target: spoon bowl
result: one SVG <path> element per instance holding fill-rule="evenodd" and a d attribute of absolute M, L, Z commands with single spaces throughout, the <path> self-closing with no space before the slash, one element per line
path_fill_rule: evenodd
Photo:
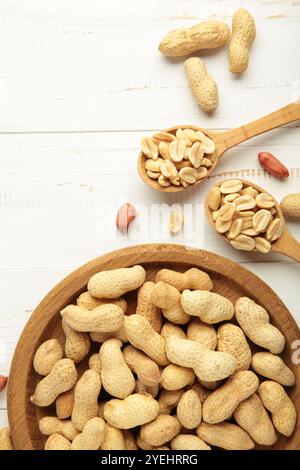
<path fill-rule="evenodd" d="M 215 143 L 216 149 L 214 153 L 209 155 L 210 159 L 213 163 L 211 167 L 207 169 L 208 171 L 207 175 L 203 178 L 197 181 L 188 187 L 193 187 L 199 184 L 209 176 L 217 164 L 220 158 L 225 150 L 220 151 L 221 145 L 219 144 L 218 135 L 225 134 L 222 132 L 207 130 L 196 126 L 184 125 L 180 126 L 174 127 L 167 129 L 163 131 L 174 135 L 179 128 L 184 129 L 191 129 L 195 131 L 201 131 Z M 188 189 L 181 185 L 177 186 L 171 185 L 167 187 L 163 187 L 159 184 L 157 180 L 149 177 L 145 168 L 145 163 L 147 158 L 141 150 L 139 155 L 138 162 L 138 170 L 141 177 L 147 185 L 154 189 L 162 192 L 173 193 L 180 192 L 184 190 Z"/>
<path fill-rule="evenodd" d="M 300 119 L 300 103 L 292 103 L 266 116 L 243 126 L 233 129 L 225 131 L 213 131 L 194 126 L 182 125 L 184 126 L 176 126 L 163 131 L 175 135 L 178 128 L 189 129 L 202 132 L 208 137 L 214 141 L 216 149 L 214 153 L 209 156 L 213 164 L 208 170 L 207 174 L 204 178 L 200 179 L 186 188 L 182 185 L 178 186 L 171 185 L 163 188 L 156 180 L 149 177 L 145 168 L 145 163 L 147 158 L 141 150 L 138 159 L 138 170 L 141 177 L 146 184 L 150 187 L 161 192 L 172 193 L 177 193 L 198 185 L 210 176 L 223 154 L 229 149 L 253 137 L 294 121 Z"/>
<path fill-rule="evenodd" d="M 271 251 L 283 254 L 295 260 L 296 261 L 300 262 L 300 244 L 292 235 L 287 228 L 285 220 L 280 206 L 274 197 L 267 191 L 256 184 L 242 179 L 239 180 L 243 182 L 243 188 L 250 187 L 256 189 L 260 193 L 265 193 L 272 197 L 275 202 L 275 206 L 274 207 L 277 213 L 278 219 L 279 217 L 283 225 L 283 231 L 280 237 L 275 241 L 271 245 Z M 208 202 L 208 195 L 205 200 L 205 212 L 208 220 L 214 229 L 216 230 L 215 225 L 212 214 L 213 211 L 210 208 Z M 230 244 L 230 241 L 225 235 L 218 232 L 221 237 L 228 243 Z M 225 181 L 219 182 L 217 186 L 221 186 Z"/>

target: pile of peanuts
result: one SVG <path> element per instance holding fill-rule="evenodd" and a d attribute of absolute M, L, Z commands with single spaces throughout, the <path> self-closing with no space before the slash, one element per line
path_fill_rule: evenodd
<path fill-rule="evenodd" d="M 277 212 L 275 200 L 267 193 L 259 192 L 250 185 L 246 185 L 240 180 L 228 180 L 214 187 L 209 191 L 208 198 L 208 206 L 211 211 L 216 230 L 227 237 L 233 247 L 239 250 L 250 251 L 256 250 L 265 253 L 270 252 L 272 243 L 279 239 L 283 231 L 283 224 Z"/>
<path fill-rule="evenodd" d="M 76 305 L 68 305 L 61 311 L 64 340 L 50 339 L 40 345 L 34 356 L 33 369 L 41 377 L 30 399 L 33 404 L 44 409 L 43 416 L 38 422 L 41 435 L 47 436 L 44 450 L 153 450 L 209 450 L 213 447 L 232 450 L 245 450 L 254 448 L 256 444 L 272 446 L 276 441 L 279 433 L 289 437 L 293 432 L 297 418 L 295 408 L 284 387 L 294 386 L 295 376 L 279 356 L 285 345 L 285 338 L 277 328 L 270 324 L 267 311 L 248 297 L 239 298 L 235 304 L 213 291 L 213 282 L 208 274 L 196 268 L 189 269 L 183 273 L 163 268 L 156 273 L 155 282 L 146 281 L 146 272 L 141 265 L 100 272 L 90 278 L 87 291 L 80 295 Z M 132 291 L 137 293 L 137 306 L 129 305 L 123 296 Z M 0 447 L 8 446 L 9 430 L 0 430 Z M 250 346 L 253 342 L 255 346 L 254 353 Z"/>
<path fill-rule="evenodd" d="M 157 180 L 159 185 L 163 187 L 167 187 L 171 185 L 188 187 L 206 176 L 209 168 L 213 165 L 212 157 L 215 151 L 215 145 L 213 141 L 200 131 L 196 131 L 188 128 L 184 129 L 178 128 L 175 135 L 167 132 L 159 132 L 154 134 L 152 138 L 146 137 L 142 139 L 142 151 L 146 159 L 144 164 L 146 172 L 149 178 Z"/>

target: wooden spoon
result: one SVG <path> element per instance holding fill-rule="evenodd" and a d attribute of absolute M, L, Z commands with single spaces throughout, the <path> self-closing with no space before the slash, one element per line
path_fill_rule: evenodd
<path fill-rule="evenodd" d="M 271 244 L 271 251 L 279 253 L 289 257 L 298 262 L 300 262 L 300 244 L 292 235 L 289 231 L 286 225 L 281 208 L 274 197 L 269 193 L 262 188 L 255 184 L 241 179 L 245 188 L 250 186 L 257 190 L 260 194 L 262 192 L 270 195 L 274 199 L 275 203 L 275 208 L 277 212 L 277 216 L 281 219 L 284 227 L 282 234 L 279 239 L 272 243 Z M 216 231 L 214 220 L 212 216 L 212 211 L 208 204 L 208 195 L 205 201 L 205 209 L 206 215 L 210 223 Z M 225 235 L 218 232 L 226 242 L 231 243 Z M 225 181 L 222 181 L 217 185 L 219 186 Z"/>
<path fill-rule="evenodd" d="M 213 165 L 208 170 L 207 176 L 186 188 L 182 186 L 177 186 L 171 185 L 167 187 L 160 186 L 157 180 L 148 177 L 145 167 L 146 156 L 141 152 L 138 159 L 138 170 L 141 177 L 147 185 L 156 190 L 163 192 L 179 192 L 199 184 L 210 175 L 218 163 L 222 155 L 229 149 L 251 138 L 271 130 L 300 119 L 300 103 L 292 103 L 266 116 L 243 126 L 227 131 L 212 131 L 193 126 L 186 125 L 173 127 L 168 129 L 164 132 L 175 134 L 178 128 L 187 128 L 201 131 L 214 141 L 216 147 L 216 151 L 212 156 Z"/>

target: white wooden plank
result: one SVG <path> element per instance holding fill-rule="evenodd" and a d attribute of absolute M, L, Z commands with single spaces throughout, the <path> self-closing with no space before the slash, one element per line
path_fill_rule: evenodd
<path fill-rule="evenodd" d="M 7 426 L 8 425 L 8 421 L 7 414 L 6 410 L 1 410 L 0 408 L 0 428 L 3 427 Z"/>
<path fill-rule="evenodd" d="M 218 17 L 230 23 L 233 11 L 241 6 L 239 1 L 171 0 L 152 0 L 127 0 L 125 8 L 122 0 L 103 2 L 92 0 L 65 1 L 31 0 L 25 3 L 20 0 L 9 0 L 0 3 L 0 43 L 10 46 L 2 48 L 0 68 L 0 100 L 1 106 L 0 131 L 7 132 L 144 129 L 163 128 L 183 122 L 201 124 L 205 127 L 233 127 L 271 111 L 293 100 L 299 85 L 299 56 L 291 46 L 298 41 L 300 6 L 298 2 L 281 2 L 247 1 L 242 3 L 252 11 L 257 21 L 257 39 L 251 51 L 251 61 L 248 71 L 239 79 L 228 72 L 226 50 L 205 54 L 205 60 L 210 71 L 217 81 L 220 89 L 220 107 L 212 118 L 199 111 L 188 89 L 182 60 L 168 60 L 158 53 L 157 48 L 160 40 L 171 29 L 192 25 L 208 17 Z"/>
<path fill-rule="evenodd" d="M 0 429 L 1 427 L 1 411 L 6 409 L 7 391 L 7 387 L 5 390 L 0 393 Z"/>
<path fill-rule="evenodd" d="M 66 266 L 65 268 L 27 269 L 8 269 L 0 271 L 1 280 L 4 284 L 1 287 L 1 296 L 5 297 L 5 305 L 1 312 L 0 347 L 0 374 L 8 375 L 11 361 L 17 341 L 23 329 L 33 310 L 50 289 L 71 271 L 75 268 Z M 0 394 L 0 409 L 3 408 L 5 395 Z"/>

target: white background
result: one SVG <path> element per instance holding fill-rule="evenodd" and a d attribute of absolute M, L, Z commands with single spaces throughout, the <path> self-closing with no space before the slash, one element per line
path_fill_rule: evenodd
<path fill-rule="evenodd" d="M 279 199 L 290 192 L 299 192 L 300 154 L 299 122 L 252 140 L 228 152 L 217 169 L 214 177 L 201 186 L 179 195 L 164 197 L 144 185 L 137 174 L 136 163 L 141 137 L 172 125 L 189 123 L 213 129 L 223 129 L 238 126 L 270 112 L 294 100 L 300 95 L 300 57 L 299 53 L 300 1 L 236 0 L 47 0 L 0 0 L 0 309 L 0 374 L 8 374 L 12 355 L 20 333 L 35 306 L 54 285 L 78 266 L 101 254 L 126 245 L 162 240 L 169 241 L 165 218 L 161 217 L 162 231 L 158 239 L 159 221 L 154 212 L 151 216 L 151 233 L 145 233 L 147 210 L 151 204 L 169 203 L 192 204 L 193 212 L 185 217 L 186 231 L 184 238 L 173 240 L 216 252 L 235 260 L 257 274 L 277 292 L 300 323 L 299 288 L 300 266 L 288 259 L 277 255 L 249 255 L 234 251 L 215 234 L 203 218 L 202 203 L 209 187 L 220 178 L 233 176 L 246 177 L 265 187 Z M 183 60 L 168 60 L 157 52 L 158 43 L 169 30 L 192 25 L 207 18 L 218 18 L 230 23 L 233 12 L 243 5 L 253 13 L 257 23 L 257 38 L 252 48 L 250 65 L 243 77 L 234 77 L 228 72 L 226 50 L 203 54 L 208 68 L 218 82 L 220 95 L 220 107 L 211 118 L 200 111 L 193 100 L 186 82 Z M 264 150 L 275 153 L 292 170 L 289 181 L 280 182 L 263 174 L 257 162 L 257 153 Z M 118 206 L 128 201 L 139 207 L 139 214 L 127 239 L 116 238 L 114 221 Z M 7 422 L 5 392 L 0 395 L 0 426 Z M 290 230 L 300 239 L 300 223 L 289 223 Z"/>

